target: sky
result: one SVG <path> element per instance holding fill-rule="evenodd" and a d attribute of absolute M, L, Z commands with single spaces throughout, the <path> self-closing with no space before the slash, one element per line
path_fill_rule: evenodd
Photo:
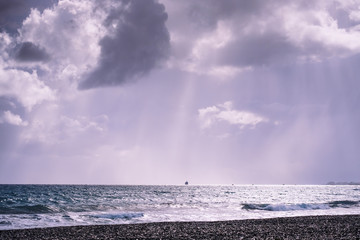
<path fill-rule="evenodd" d="M 360 66 L 360 0 L 317 0 L 313 1 L 259 0 L 201 0 L 197 1 L 151 0 L 0 0 L 0 183 L 51 184 L 182 184 L 187 180 L 192 184 L 322 184 L 332 181 L 359 181 L 360 159 Z"/>

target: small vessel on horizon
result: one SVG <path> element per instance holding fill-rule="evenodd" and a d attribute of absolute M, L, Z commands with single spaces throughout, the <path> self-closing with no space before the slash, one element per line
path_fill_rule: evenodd
<path fill-rule="evenodd" d="M 188 185 L 189 184 L 188 181 L 185 181 L 185 185 Z"/>

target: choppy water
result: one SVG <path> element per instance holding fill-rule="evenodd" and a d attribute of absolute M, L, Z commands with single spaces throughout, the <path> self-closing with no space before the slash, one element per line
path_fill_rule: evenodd
<path fill-rule="evenodd" d="M 112 224 L 175 221 L 207 221 L 296 216 L 335 214 L 360 214 L 360 186 L 327 186 L 321 185 L 317 186 L 283 185 L 270 186 L 250 185 L 220 186 L 105 186 L 83 185 L 0 185 L 0 230 L 41 227 L 99 224 Z"/>

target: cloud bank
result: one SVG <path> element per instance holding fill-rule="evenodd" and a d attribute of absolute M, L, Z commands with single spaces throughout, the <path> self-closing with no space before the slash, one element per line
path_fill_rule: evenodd
<path fill-rule="evenodd" d="M 76 86 L 80 89 L 87 89 L 108 86 L 116 86 L 136 79 L 145 75 L 165 61 L 169 53 L 169 34 L 165 24 L 167 17 L 164 6 L 156 1 L 144 1 L 140 0 L 124 1 L 104 1 L 102 5 L 89 0 L 73 1 L 62 0 L 58 2 L 54 1 L 46 4 L 42 1 L 18 1 L 10 2 L 0 1 L 0 9 L 4 14 L 1 18 L 4 22 L 3 16 L 10 16 L 15 13 L 20 13 L 16 20 L 7 20 L 15 24 L 16 33 L 7 27 L 4 32 L 0 32 L 1 64 L 0 74 L 2 87 L 0 91 L 0 96 L 13 97 L 29 111 L 36 105 L 47 100 L 54 100 L 56 92 L 66 92 L 69 85 Z M 46 8 L 52 4 L 54 4 L 52 8 Z"/>
<path fill-rule="evenodd" d="M 184 1 L 175 4 L 165 1 L 169 7 L 171 29 L 172 43 L 177 57 L 172 59 L 173 66 L 179 67 L 187 71 L 219 77 L 233 75 L 240 72 L 255 68 L 310 62 L 317 62 L 336 57 L 346 57 L 360 53 L 360 45 L 358 40 L 360 36 L 359 25 L 359 10 L 357 1 L 317 1 L 310 5 L 305 1 L 290 2 L 281 0 L 271 1 L 242 1 L 230 0 L 221 2 L 215 1 Z M 186 17 L 180 19 L 181 15 Z"/>

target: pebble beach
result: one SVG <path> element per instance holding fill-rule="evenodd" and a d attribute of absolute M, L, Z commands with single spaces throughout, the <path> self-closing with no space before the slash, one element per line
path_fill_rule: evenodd
<path fill-rule="evenodd" d="M 11 239 L 99 239 L 360 239 L 360 215 L 342 215 L 340 216 L 317 216 L 295 217 L 264 219 L 243 220 L 233 221 L 201 222 L 166 222 L 154 223 L 132 224 L 110 225 L 98 225 L 44 228 L 9 230 L 0 231 L 0 239 L 4 240 Z"/>

